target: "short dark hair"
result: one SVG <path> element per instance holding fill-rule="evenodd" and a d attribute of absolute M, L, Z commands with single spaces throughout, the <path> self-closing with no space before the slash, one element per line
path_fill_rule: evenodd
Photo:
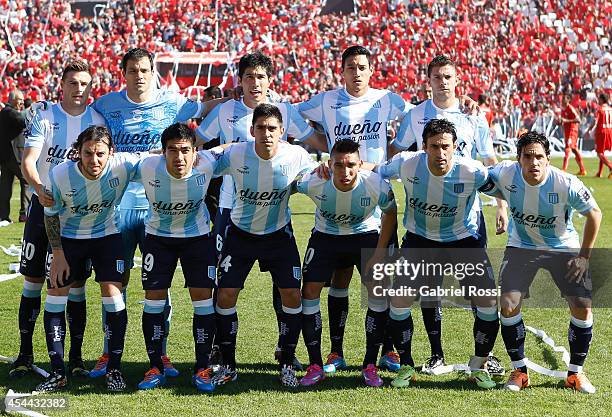
<path fill-rule="evenodd" d="M 330 154 L 330 158 L 333 158 L 335 154 L 359 153 L 360 146 L 359 143 L 354 141 L 350 139 L 343 139 L 336 141 L 331 150 Z"/>
<path fill-rule="evenodd" d="M 362 46 L 358 45 L 354 45 L 349 47 L 343 51 L 342 56 L 341 67 L 344 68 L 345 63 L 350 57 L 355 56 L 362 55 L 366 56 L 369 64 L 371 65 L 371 52 L 366 48 Z"/>
<path fill-rule="evenodd" d="M 221 89 L 217 86 L 210 86 L 203 90 L 205 91 L 204 92 L 205 96 L 213 99 L 222 97 Z"/>
<path fill-rule="evenodd" d="M 79 59 L 70 59 L 64 68 L 62 73 L 61 80 L 64 80 L 66 76 L 69 72 L 88 72 L 91 76 L 91 70 L 89 65 L 86 61 Z"/>
<path fill-rule="evenodd" d="M 185 139 L 191 141 L 192 148 L 195 144 L 196 140 L 194 131 L 190 127 L 185 124 L 181 123 L 174 123 L 165 129 L 162 133 L 161 138 L 162 150 L 165 152 L 168 141 L 176 139 Z"/>
<path fill-rule="evenodd" d="M 523 151 L 526 146 L 532 144 L 537 143 L 541 144 L 547 156 L 551 155 L 550 154 L 550 144 L 548 138 L 543 134 L 534 131 L 530 131 L 522 134 L 519 138 L 517 144 L 517 157 L 521 158 L 520 157 Z"/>
<path fill-rule="evenodd" d="M 455 62 L 451 58 L 446 55 L 437 55 L 430 61 L 427 67 L 427 75 L 429 78 L 434 67 L 441 67 L 449 65 L 455 68 L 455 70 L 457 66 Z"/>
<path fill-rule="evenodd" d="M 488 96 L 485 94 L 480 94 L 478 97 L 478 103 L 479 105 L 486 104 L 488 100 Z"/>
<path fill-rule="evenodd" d="M 268 118 L 272 117 L 276 118 L 281 126 L 283 122 L 282 115 L 280 111 L 277 106 L 271 104 L 263 103 L 265 104 L 260 104 L 254 109 L 253 114 L 252 121 L 252 125 L 255 126 L 256 121 L 260 118 Z"/>
<path fill-rule="evenodd" d="M 121 63 L 121 70 L 126 72 L 128 61 L 133 60 L 137 61 L 146 58 L 148 59 L 152 69 L 153 67 L 153 54 L 147 50 L 143 48 L 131 48 L 123 57 Z"/>
<path fill-rule="evenodd" d="M 268 77 L 271 77 L 273 72 L 273 64 L 271 58 L 264 54 L 260 51 L 256 51 L 256 52 L 244 55 L 241 58 L 238 65 L 238 72 L 239 78 L 242 78 L 244 74 L 248 68 L 255 68 L 259 67 L 263 68 L 266 73 Z"/>
<path fill-rule="evenodd" d="M 600 93 L 599 96 L 599 101 L 604 103 L 608 103 L 609 102 L 609 98 L 608 94 L 604 93 Z"/>
<path fill-rule="evenodd" d="M 457 140 L 457 135 L 455 127 L 453 123 L 446 119 L 431 119 L 425 126 L 422 134 L 423 144 L 426 145 L 427 143 L 427 139 L 436 135 L 446 133 L 451 134 L 453 139 L 454 144 Z"/>
<path fill-rule="evenodd" d="M 112 150 L 114 146 L 111 133 L 106 127 L 102 126 L 90 126 L 79 134 L 76 140 L 72 145 L 73 149 L 75 149 L 79 153 L 84 143 L 89 141 L 93 141 L 105 143 Z"/>

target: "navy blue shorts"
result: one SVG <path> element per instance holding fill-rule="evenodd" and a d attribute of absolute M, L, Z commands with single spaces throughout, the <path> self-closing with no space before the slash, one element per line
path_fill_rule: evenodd
<path fill-rule="evenodd" d="M 123 242 L 120 234 L 114 234 L 99 238 L 83 239 L 61 238 L 62 245 L 65 256 L 71 271 L 76 271 L 91 270 L 91 265 L 95 271 L 95 278 L 96 282 L 122 282 L 122 275 L 125 269 L 125 263 L 123 257 Z M 78 279 L 71 274 L 69 278 L 61 287 L 67 286 Z"/>
<path fill-rule="evenodd" d="M 483 237 L 469 237 L 454 241 L 442 242 L 431 240 L 417 234 L 407 232 L 403 239 L 400 254 L 410 263 L 429 268 L 419 270 L 427 273 L 420 273 L 415 276 L 402 276 L 395 279 L 394 286 L 400 285 L 409 286 L 415 288 L 425 285 L 432 287 L 442 287 L 444 276 L 451 272 L 456 282 L 462 287 L 474 287 L 479 289 L 492 290 L 496 289 L 495 280 L 491 264 L 485 247 L 486 243 Z"/>
<path fill-rule="evenodd" d="M 300 288 L 301 278 L 300 258 L 292 228 L 291 223 L 275 232 L 264 235 L 256 235 L 245 232 L 231 222 L 225 238 L 220 262 L 218 268 L 218 288 L 243 288 L 246 279 L 253 265 L 256 260 L 270 272 L 274 283 L 279 288 Z"/>
<path fill-rule="evenodd" d="M 213 233 L 215 241 L 215 247 L 218 259 L 221 255 L 224 239 L 227 233 L 227 230 L 230 224 L 231 208 L 223 208 L 219 207 L 216 214 L 213 225 Z"/>
<path fill-rule="evenodd" d="M 592 279 L 590 273 L 587 269 L 586 276 L 578 283 L 568 281 L 565 277 L 568 271 L 567 262 L 575 257 L 578 253 L 551 251 L 553 250 L 541 250 L 507 247 L 505 251 L 500 274 L 500 285 L 503 293 L 516 291 L 524 294 L 528 297 L 529 289 L 537 273 L 540 268 L 549 272 L 563 296 L 568 296 L 588 298 L 592 298 Z"/>
<path fill-rule="evenodd" d="M 361 274 L 362 254 L 362 249 L 371 248 L 376 248 L 379 236 L 377 232 L 354 234 L 356 235 L 335 235 L 324 233 L 314 230 L 311 235 L 304 257 L 303 268 L 303 274 L 304 282 L 326 282 L 330 280 L 335 270 L 356 266 Z"/>
<path fill-rule="evenodd" d="M 45 276 L 45 268 L 48 249 L 48 241 L 44 221 L 44 208 L 39 202 L 38 196 L 33 194 L 28 208 L 27 219 L 24 230 L 19 272 L 23 275 L 29 277 L 41 278 Z"/>
<path fill-rule="evenodd" d="M 142 268 L 142 284 L 144 290 L 170 289 L 178 260 L 180 260 L 185 282 L 185 287 L 194 288 L 215 288 L 217 258 L 215 252 L 213 235 L 209 234 L 202 236 L 183 238 L 163 237 L 150 234 L 146 234 L 144 242 Z"/>

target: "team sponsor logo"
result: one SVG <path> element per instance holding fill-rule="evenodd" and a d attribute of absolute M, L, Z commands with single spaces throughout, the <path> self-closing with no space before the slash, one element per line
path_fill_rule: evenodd
<path fill-rule="evenodd" d="M 152 181 L 148 181 L 148 184 L 152 187 L 156 188 L 160 188 L 160 180 L 158 179 L 156 179 Z"/>
<path fill-rule="evenodd" d="M 289 174 L 289 165 L 281 165 L 280 168 L 281 174 L 284 176 L 288 176 Z"/>
<path fill-rule="evenodd" d="M 119 152 L 144 152 L 154 148 L 158 147 L 161 140 L 161 133 L 155 133 L 150 130 L 145 130 L 134 133 L 128 133 L 123 130 L 113 131 L 113 142 Z"/>
<path fill-rule="evenodd" d="M 249 174 L 249 167 L 245 165 L 237 169 L 238 172 L 244 175 L 247 174 Z"/>
<path fill-rule="evenodd" d="M 205 174 L 201 174 L 203 175 L 198 175 L 196 178 L 196 184 L 199 186 L 204 186 L 206 182 L 206 178 Z"/>
<path fill-rule="evenodd" d="M 299 280 L 301 279 L 302 273 L 301 268 L 299 267 L 293 267 L 293 275 L 294 279 Z"/>
<path fill-rule="evenodd" d="M 68 149 L 60 147 L 59 145 L 54 145 L 56 146 L 50 147 L 47 151 L 47 157 L 46 162 L 48 162 L 56 165 L 62 162 L 66 159 L 75 160 L 78 155 L 78 151 L 72 148 Z"/>
<path fill-rule="evenodd" d="M 551 204 L 555 204 L 559 203 L 559 197 L 558 193 L 548 193 L 548 202 Z"/>
<path fill-rule="evenodd" d="M 421 201 L 418 197 L 411 197 L 408 202 L 409 207 L 422 214 L 433 217 L 452 217 L 457 215 L 457 206 L 450 206 L 446 203 L 440 204 L 430 204 L 425 201 Z"/>
<path fill-rule="evenodd" d="M 532 214 L 527 214 L 521 211 L 515 207 L 511 207 L 511 213 L 514 220 L 517 224 L 522 225 L 526 227 L 542 229 L 554 229 L 556 225 L 557 216 L 546 217 L 540 214 L 536 215 Z"/>
<path fill-rule="evenodd" d="M 419 177 L 415 176 L 411 177 L 407 177 L 406 180 L 406 181 L 410 182 L 410 183 L 415 185 L 419 184 L 420 180 Z"/>
<path fill-rule="evenodd" d="M 109 178 L 108 183 L 110 188 L 113 189 L 117 187 L 118 187 L 120 182 L 118 177 L 114 177 L 110 179 Z"/>
<path fill-rule="evenodd" d="M 466 156 L 465 154 L 465 150 L 467 146 L 467 143 L 462 140 L 457 142 L 457 147 L 454 153 L 460 156 Z"/>
<path fill-rule="evenodd" d="M 275 188 L 271 191 L 253 191 L 248 188 L 239 191 L 237 197 L 242 201 L 246 201 L 247 203 L 264 207 L 278 205 L 286 197 L 288 193 L 287 189 L 280 190 Z"/>
<path fill-rule="evenodd" d="M 323 194 L 321 195 L 317 195 L 314 197 L 320 201 L 327 201 L 328 197 L 327 195 Z"/>
<path fill-rule="evenodd" d="M 513 184 L 511 185 L 506 185 L 504 188 L 511 193 L 513 193 L 517 192 L 517 186 Z"/>
<path fill-rule="evenodd" d="M 360 201 L 360 205 L 361 207 L 365 207 L 370 206 L 371 202 L 371 198 L 369 197 L 361 197 Z"/>
<path fill-rule="evenodd" d="M 100 213 L 104 210 L 109 209 L 113 207 L 113 200 L 103 200 L 99 203 L 93 203 L 89 205 L 85 204 L 86 205 L 77 205 L 70 208 L 72 214 L 76 214 L 84 216 L 93 213 Z"/>
<path fill-rule="evenodd" d="M 364 216 L 358 216 L 351 213 L 347 214 L 341 214 L 330 211 L 324 210 L 320 210 L 319 215 L 326 220 L 336 223 L 343 224 L 354 224 L 362 222 L 364 220 Z"/>
<path fill-rule="evenodd" d="M 60 124 L 56 122 L 55 122 L 51 124 L 52 130 L 54 130 L 55 131 L 60 129 Z"/>
<path fill-rule="evenodd" d="M 122 273 L 124 273 L 124 260 L 116 260 L 116 268 L 117 272 Z"/>
<path fill-rule="evenodd" d="M 334 110 L 337 110 L 348 105 L 348 103 L 336 103 L 338 104 L 334 104 L 330 105 L 330 108 Z"/>
<path fill-rule="evenodd" d="M 425 125 L 431 120 L 428 118 L 424 118 L 416 122 L 420 125 Z"/>
<path fill-rule="evenodd" d="M 453 189 L 454 193 L 459 194 L 464 192 L 464 183 L 458 183 L 453 185 Z"/>
<path fill-rule="evenodd" d="M 78 191 L 74 188 L 70 190 L 70 192 L 65 193 L 65 196 L 69 198 L 72 198 L 77 192 Z"/>
<path fill-rule="evenodd" d="M 186 201 L 180 202 L 169 202 L 161 200 L 152 203 L 152 207 L 154 211 L 160 214 L 165 215 L 177 215 L 186 214 L 191 212 L 200 208 L 204 200 L 202 198 L 198 200 L 194 200 L 190 199 Z"/>

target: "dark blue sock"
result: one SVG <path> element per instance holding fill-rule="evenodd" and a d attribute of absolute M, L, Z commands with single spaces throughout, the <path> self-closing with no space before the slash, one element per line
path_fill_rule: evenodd
<path fill-rule="evenodd" d="M 400 364 L 414 367 L 414 362 L 411 353 L 411 342 L 414 328 L 413 321 L 409 308 L 397 308 L 391 307 L 389 314 L 390 318 L 394 344 L 400 357 Z"/>
<path fill-rule="evenodd" d="M 592 338 L 592 333 L 593 327 L 592 320 L 587 321 L 581 320 L 571 317 L 571 319 L 568 331 L 568 338 L 570 349 L 570 362 L 568 374 L 569 375 L 582 372 L 582 368 L 589 350 Z"/>
<path fill-rule="evenodd" d="M 302 307 L 301 305 L 297 308 L 289 308 L 285 306 L 282 306 L 283 312 L 281 319 L 281 331 L 280 346 L 282 351 L 280 365 L 292 365 L 295 354 L 295 351 L 299 338 L 300 333 L 302 329 Z"/>
<path fill-rule="evenodd" d="M 315 364 L 323 367 L 323 364 L 321 350 L 322 326 L 322 319 L 320 309 L 320 299 L 302 299 L 303 311 L 302 321 L 303 327 L 303 338 L 308 352 L 310 365 Z"/>
<path fill-rule="evenodd" d="M 527 372 L 527 368 L 523 361 L 525 357 L 524 351 L 525 335 L 525 326 L 520 312 L 517 316 L 507 318 L 502 316 L 500 320 L 501 322 L 501 332 L 507 352 L 512 362 L 512 367 L 516 369 L 521 369 L 522 372 Z"/>
<path fill-rule="evenodd" d="M 236 341 L 238 329 L 238 317 L 235 307 L 224 309 L 218 307 L 216 308 L 217 326 L 217 332 L 216 334 L 223 360 L 224 365 L 232 369 L 236 369 L 236 360 L 235 356 L 236 346 Z"/>
<path fill-rule="evenodd" d="M 441 333 L 442 329 L 442 310 L 440 306 L 435 307 L 422 307 L 421 310 L 424 324 L 428 337 L 431 349 L 431 356 L 436 355 L 442 357 L 444 356 L 442 345 L 442 337 Z"/>
<path fill-rule="evenodd" d="M 376 363 L 381 345 L 385 336 L 385 329 L 387 326 L 387 322 L 389 317 L 388 310 L 383 310 L 381 313 L 368 308 L 365 318 L 366 350 L 362 366 L 363 370 L 370 364 L 376 365 Z"/>

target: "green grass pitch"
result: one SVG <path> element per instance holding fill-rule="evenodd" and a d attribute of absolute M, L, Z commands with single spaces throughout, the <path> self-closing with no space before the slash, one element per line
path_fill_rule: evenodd
<path fill-rule="evenodd" d="M 360 370 L 365 340 L 363 325 L 365 311 L 360 304 L 358 276 L 354 276 L 351 288 L 351 307 L 345 339 L 345 353 L 349 368 L 311 388 L 287 389 L 279 385 L 273 354 L 277 336 L 275 316 L 271 305 L 271 278 L 254 267 L 237 304 L 240 321 L 237 352 L 239 378 L 236 382 L 218 389 L 211 395 L 202 395 L 189 384 L 194 351 L 191 330 L 192 307 L 179 269 L 176 273 L 171 292 L 174 309 L 168 353 L 182 375 L 169 381 L 165 388 L 146 392 L 136 391 L 136 385 L 142 378 L 148 364 L 141 328 L 143 290 L 139 282 L 140 269 L 132 270 L 132 283 L 128 289 L 129 320 L 123 368 L 130 389 L 124 394 L 107 394 L 104 380 L 72 380 L 66 393 L 69 409 L 62 411 L 54 410 L 44 411 L 49 415 L 82 416 L 145 416 L 168 415 L 178 416 L 231 415 L 249 416 L 272 415 L 296 416 L 313 415 L 427 415 L 446 416 L 469 415 L 612 415 L 610 397 L 612 378 L 609 371 L 612 334 L 612 309 L 596 309 L 594 339 L 585 367 L 587 374 L 599 392 L 587 397 L 562 388 L 562 381 L 531 373 L 532 387 L 519 393 L 500 390 L 481 391 L 456 373 L 435 377 L 419 375 L 416 383 L 408 389 L 395 389 L 388 386 L 393 374 L 382 372 L 386 387 L 377 389 L 363 387 Z M 471 312 L 455 309 L 445 309 L 443 326 L 443 345 L 449 363 L 466 362 L 473 349 Z M 18 352 L 17 314 L 23 279 L 18 278 L 0 283 L 0 355 L 13 356 Z M 86 363 L 91 368 L 102 349 L 101 304 L 98 286 L 91 280 L 87 286 L 88 321 L 83 350 Z M 542 328 L 560 345 L 567 346 L 567 330 L 569 313 L 567 308 L 539 309 L 524 310 L 525 324 Z M 608 226 L 612 212 L 612 180 L 589 177 L 583 179 L 592 190 L 605 216 L 596 246 L 610 248 L 612 241 L 612 229 Z M 296 195 L 291 198 L 292 220 L 302 255 L 313 224 L 313 204 L 304 196 Z M 561 357 L 531 335 L 527 335 L 526 355 L 535 362 L 554 369 L 564 368 Z M 9 364 L 0 363 L 0 397 L 10 389 L 20 392 L 30 392 L 41 379 L 32 375 L 16 381 L 7 379 Z M 419 310 L 415 307 L 415 335 L 413 341 L 413 353 L 416 363 L 422 363 L 430 353 Z M 36 328 L 34 340 L 35 362 L 47 370 L 49 362 L 45 346 L 41 312 Z M 0 229 L 0 245 L 20 244 L 24 224 L 16 223 Z M 506 236 L 493 236 L 493 208 L 485 207 L 491 247 L 504 247 Z M 494 352 L 507 368 L 509 361 L 499 334 Z M 8 263 L 18 261 L 0 252 L 0 273 L 8 273 Z M 400 183 L 394 182 L 401 217 L 405 197 Z M 328 353 L 329 339 L 326 323 L 323 335 L 323 354 Z M 304 363 L 308 357 L 301 340 L 296 354 Z M 585 159 L 590 176 L 596 169 L 597 159 Z M 327 322 L 325 290 L 322 296 L 323 321 Z M 17 192 L 13 198 L 13 219 L 17 212 Z M 576 217 L 575 221 L 582 230 L 583 219 Z M 573 161 L 569 170 L 577 170 Z"/>

